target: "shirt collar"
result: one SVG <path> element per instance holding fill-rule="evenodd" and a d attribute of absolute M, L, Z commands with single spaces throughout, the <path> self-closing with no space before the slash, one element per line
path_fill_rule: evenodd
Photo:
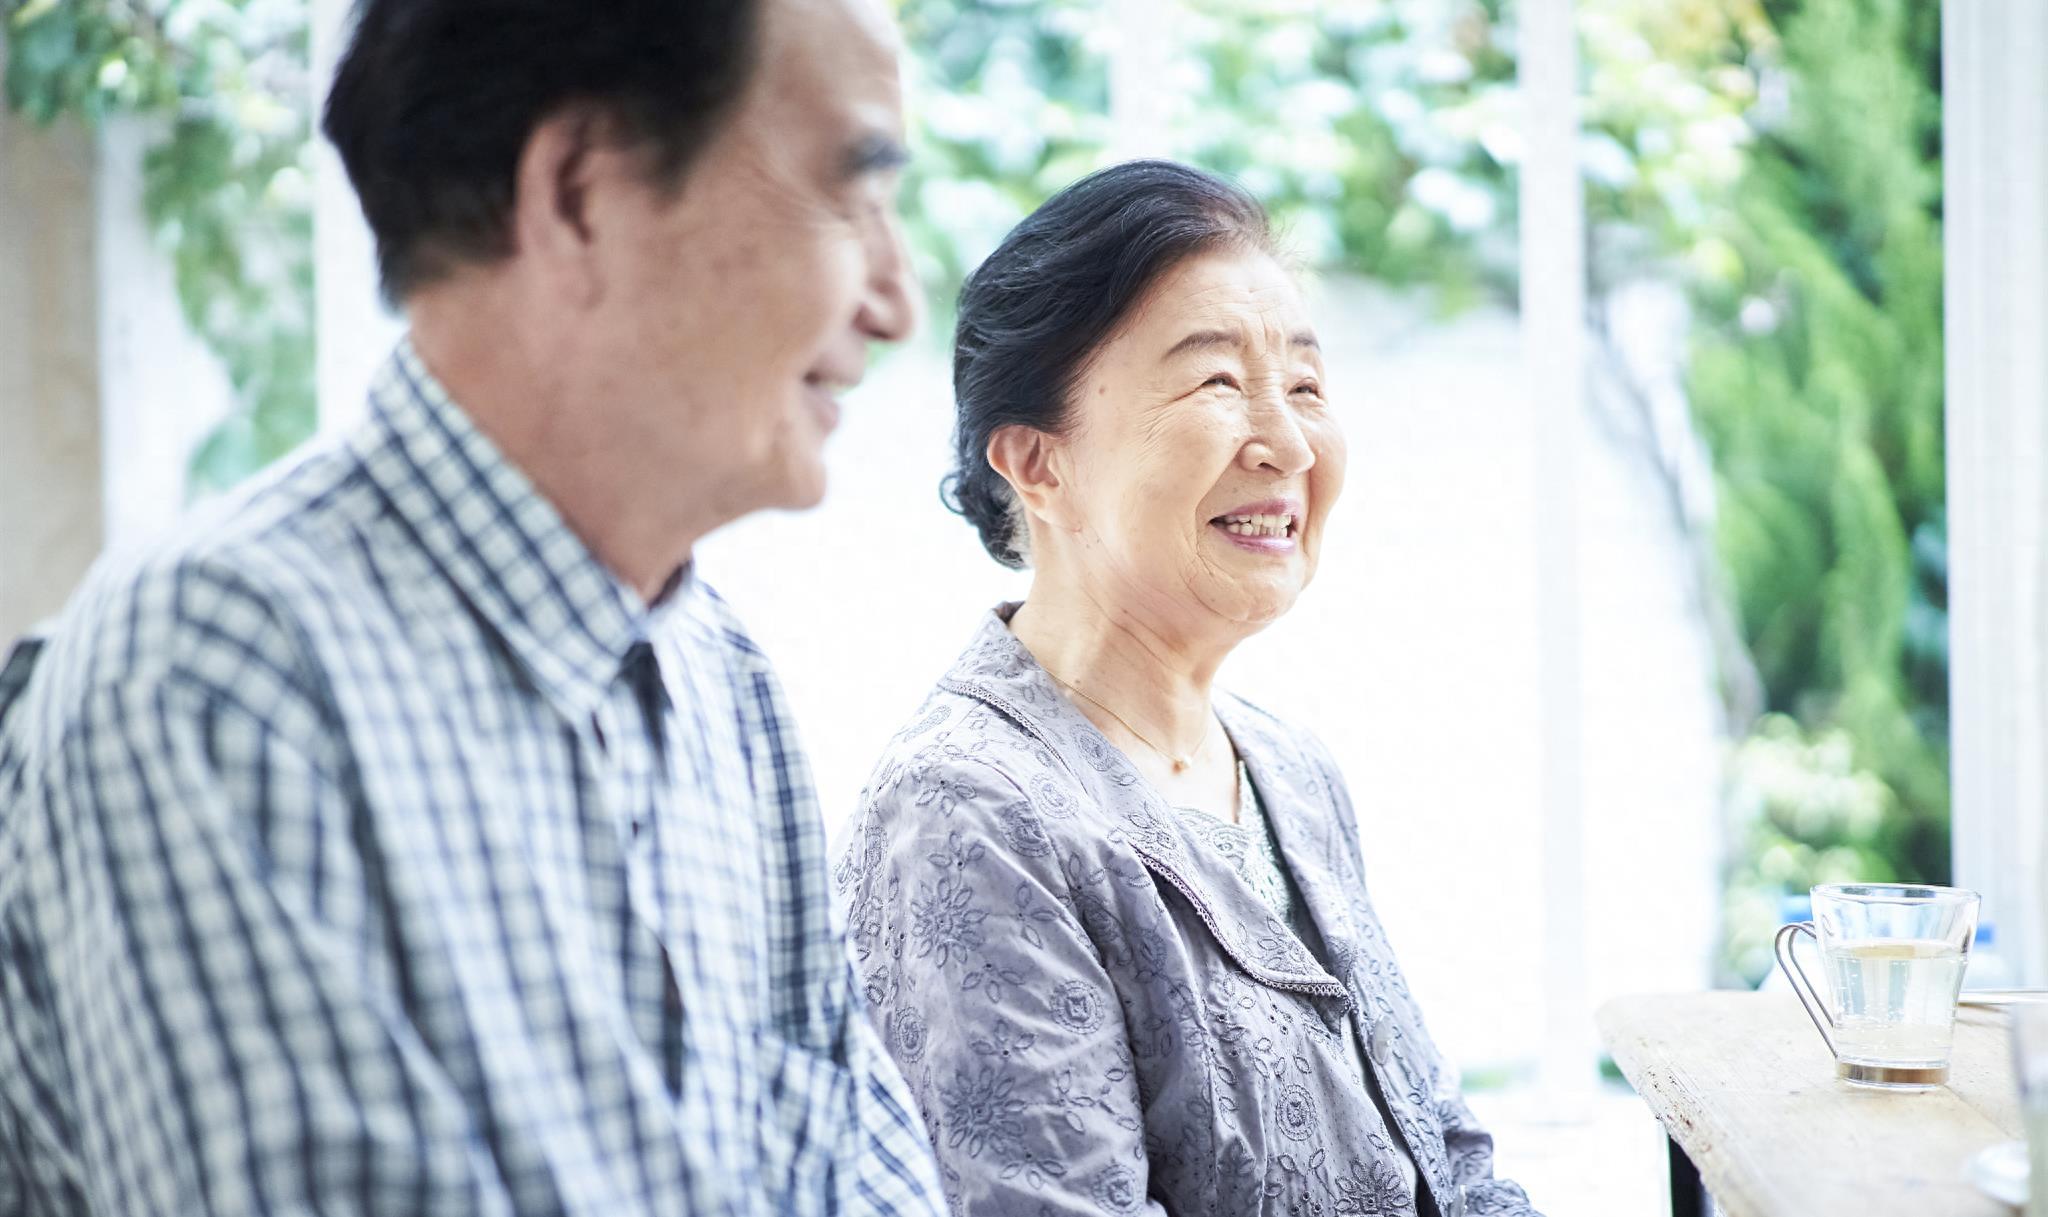
<path fill-rule="evenodd" d="M 686 569 L 653 612 L 595 556 L 554 507 L 454 401 L 426 368 L 408 336 L 400 344 L 372 384 L 370 422 L 359 440 L 359 453 L 370 478 L 437 567 L 444 571 L 479 619 L 502 638 L 512 656 L 561 710 L 580 718 L 596 708 L 633 644 L 644 639 L 693 588 Z"/>

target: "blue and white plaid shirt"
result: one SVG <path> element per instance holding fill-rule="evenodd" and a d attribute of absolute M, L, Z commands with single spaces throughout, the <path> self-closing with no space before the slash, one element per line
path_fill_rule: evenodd
<path fill-rule="evenodd" d="M 62 619 L 0 733 L 0 1214 L 935 1214 L 940 1193 L 923 1131 L 867 1020 L 831 910 L 815 799 L 771 669 L 713 592 L 686 576 L 653 612 L 603 568 L 534 488 L 451 403 L 406 345 L 379 377 L 369 422 L 347 442 L 308 457 L 140 564 L 102 564 Z"/>

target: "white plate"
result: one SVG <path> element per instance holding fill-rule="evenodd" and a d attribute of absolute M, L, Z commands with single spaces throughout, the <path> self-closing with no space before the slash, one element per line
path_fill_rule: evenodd
<path fill-rule="evenodd" d="M 1966 1177 L 1981 1191 L 2006 1204 L 2017 1208 L 2026 1206 L 2029 1190 L 2029 1170 L 2026 1142 L 2017 1140 L 1991 1146 L 1972 1157 L 1965 1170 Z"/>

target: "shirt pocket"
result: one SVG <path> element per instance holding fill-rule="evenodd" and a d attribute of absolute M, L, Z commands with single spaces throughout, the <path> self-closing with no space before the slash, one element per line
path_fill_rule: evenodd
<path fill-rule="evenodd" d="M 827 1055 L 763 1030 L 758 1033 L 757 1058 L 761 1067 L 759 1126 L 762 1138 L 759 1160 L 765 1194 L 780 1200 L 772 1211 L 792 1217 L 817 1217 L 846 1210 L 853 1183 L 853 1153 L 859 1133 L 855 1116 L 855 1072 Z"/>

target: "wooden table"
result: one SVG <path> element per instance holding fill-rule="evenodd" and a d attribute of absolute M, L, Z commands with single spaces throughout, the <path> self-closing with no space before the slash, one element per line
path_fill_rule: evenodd
<path fill-rule="evenodd" d="M 1672 1143 L 1674 1213 L 1698 1212 L 1697 1184 L 1685 1195 L 1690 1170 L 1728 1217 L 2012 1217 L 2013 1211 L 1980 1193 L 1963 1178 L 1964 1164 L 1981 1149 L 2023 1135 L 2004 1013 L 1967 1007 L 1959 1011 L 1948 1085 L 1927 1092 L 1897 1093 L 1855 1088 L 1835 1079 L 1831 1056 L 1794 996 L 1774 993 L 1711 992 L 1616 999 L 1600 1009 L 1596 1021 L 1609 1053 L 1664 1127 Z"/>

